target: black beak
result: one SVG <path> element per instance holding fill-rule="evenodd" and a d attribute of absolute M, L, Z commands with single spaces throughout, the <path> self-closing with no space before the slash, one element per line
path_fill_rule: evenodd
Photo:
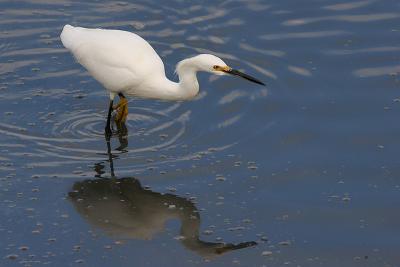
<path fill-rule="evenodd" d="M 234 69 L 231 69 L 227 70 L 223 70 L 223 72 L 227 73 L 232 75 L 239 76 L 245 79 L 258 84 L 266 86 L 265 85 L 265 84 L 259 80 L 244 73 Z"/>

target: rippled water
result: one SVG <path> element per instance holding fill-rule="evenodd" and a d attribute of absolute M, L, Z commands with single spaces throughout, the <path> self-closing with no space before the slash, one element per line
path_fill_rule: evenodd
<path fill-rule="evenodd" d="M 399 161 L 400 69 L 400 2 L 392 0 L 316 1 L 209 1 L 194 3 L 186 1 L 145 1 L 141 2 L 20 0 L 0 2 L 0 200 L 1 266 L 35 266 L 47 264 L 51 266 L 192 266 L 397 266 L 400 261 L 398 254 L 400 239 L 398 207 L 400 203 Z M 188 102 L 167 102 L 133 99 L 129 102 L 128 132 L 112 138 L 108 145 L 103 135 L 108 99 L 106 92 L 87 73 L 62 46 L 58 35 L 66 23 L 79 26 L 113 28 L 134 31 L 149 41 L 162 57 L 169 77 L 174 77 L 175 64 L 185 57 L 200 53 L 211 53 L 221 57 L 230 65 L 242 69 L 267 83 L 267 88 L 230 77 L 214 77 L 204 73 L 198 74 L 201 92 L 195 100 Z"/>

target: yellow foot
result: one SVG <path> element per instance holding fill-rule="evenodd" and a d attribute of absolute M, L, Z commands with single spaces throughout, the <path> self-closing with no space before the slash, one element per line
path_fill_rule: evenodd
<path fill-rule="evenodd" d="M 114 120 L 118 124 L 125 123 L 128 115 L 128 102 L 126 98 L 124 96 L 120 96 L 120 100 L 118 104 L 112 108 L 117 111 L 117 113 Z"/>

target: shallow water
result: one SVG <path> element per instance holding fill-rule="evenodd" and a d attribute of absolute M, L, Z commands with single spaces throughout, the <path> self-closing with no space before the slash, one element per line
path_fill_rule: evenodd
<path fill-rule="evenodd" d="M 0 1 L 0 202 L 1 266 L 133 266 L 397 266 L 400 262 L 400 215 L 399 148 L 400 82 L 399 78 L 400 2 L 392 0 L 318 1 L 208 1 L 196 3 L 177 1 L 110 2 L 104 1 L 81 3 L 74 1 Z M 108 98 L 106 92 L 80 67 L 63 47 L 58 37 L 63 25 L 68 23 L 73 25 L 122 29 L 136 32 L 149 41 L 163 58 L 168 76 L 173 78 L 175 64 L 183 58 L 200 53 L 212 53 L 221 57 L 232 66 L 242 69 L 267 83 L 267 88 L 229 77 L 211 77 L 207 74 L 199 74 L 201 93 L 195 100 L 188 102 L 165 102 L 135 99 L 129 101 L 128 135 L 114 136 L 108 148 L 103 135 Z"/>

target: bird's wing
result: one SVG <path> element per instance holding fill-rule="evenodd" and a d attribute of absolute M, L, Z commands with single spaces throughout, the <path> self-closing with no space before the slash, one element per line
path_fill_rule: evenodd
<path fill-rule="evenodd" d="M 76 27 L 66 28 L 66 25 L 61 35 L 62 41 L 65 47 L 70 50 L 80 64 L 81 64 L 89 71 L 91 75 L 108 89 L 113 91 L 117 91 L 134 87 L 140 85 L 144 79 L 153 73 L 165 73 L 164 66 L 160 58 L 149 43 L 136 34 L 128 32 L 116 30 L 90 29 Z"/>

